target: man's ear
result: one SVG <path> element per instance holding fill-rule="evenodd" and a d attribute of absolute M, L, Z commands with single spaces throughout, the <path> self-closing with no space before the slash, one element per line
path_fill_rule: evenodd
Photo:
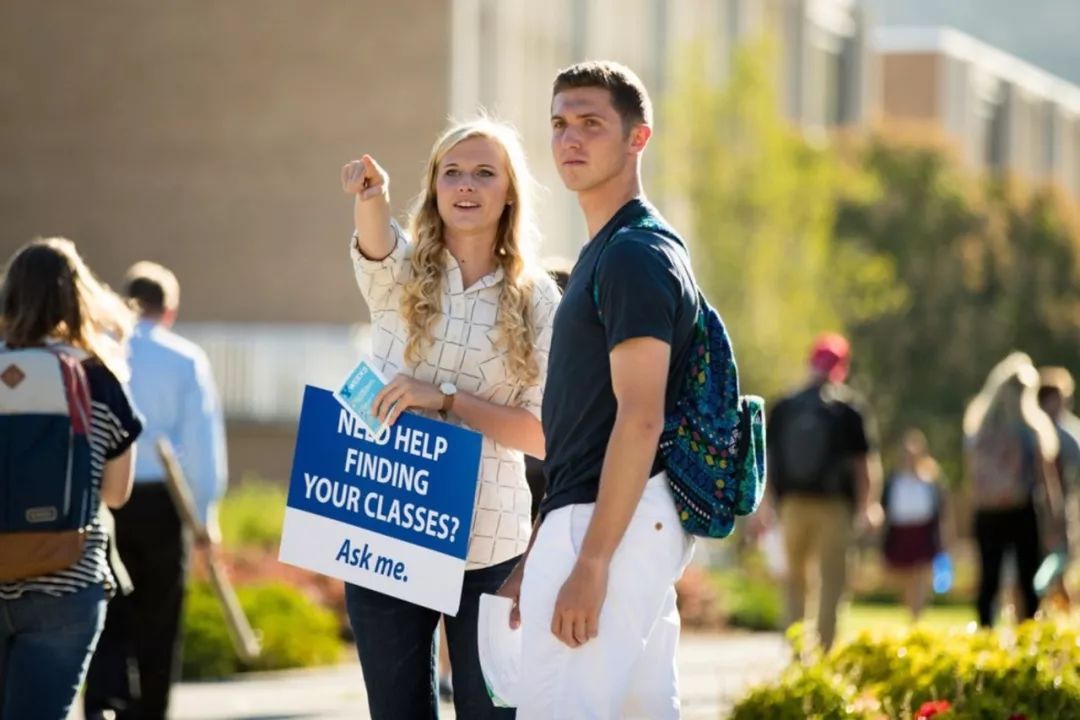
<path fill-rule="evenodd" d="M 644 151 L 652 134 L 652 130 L 650 126 L 643 124 L 635 126 L 631 131 L 630 136 L 630 150 L 635 154 L 639 154 Z"/>

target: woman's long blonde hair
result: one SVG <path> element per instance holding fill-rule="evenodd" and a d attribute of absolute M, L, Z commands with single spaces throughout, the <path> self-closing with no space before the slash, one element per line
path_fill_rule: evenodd
<path fill-rule="evenodd" d="M 1048 462 L 1057 457 L 1059 446 L 1059 439 L 1052 421 L 1039 407 L 1037 396 L 1039 384 L 1039 375 L 1030 357 L 1024 353 L 1014 351 L 991 370 L 981 392 L 969 404 L 964 417 L 964 432 L 967 437 L 977 440 L 984 436 L 989 437 L 998 432 L 1007 431 L 1020 425 L 1028 427 L 1036 436 L 1041 453 Z"/>
<path fill-rule="evenodd" d="M 414 367 L 419 364 L 431 346 L 433 329 L 442 311 L 441 296 L 444 279 L 444 225 L 437 206 L 436 185 L 440 163 L 450 150 L 463 141 L 477 137 L 484 137 L 496 143 L 503 150 L 509 177 L 508 204 L 504 209 L 497 228 L 494 250 L 495 259 L 504 276 L 497 314 L 497 348 L 505 353 L 510 376 L 522 384 L 532 384 L 540 373 L 533 353 L 535 330 L 529 320 L 536 271 L 533 254 L 537 232 L 532 213 L 532 197 L 533 181 L 529 173 L 521 143 L 512 127 L 487 117 L 451 126 L 435 143 L 424 175 L 422 191 L 411 214 L 410 229 L 415 244 L 411 259 L 411 277 L 405 285 L 400 311 L 409 331 L 404 353 L 405 362 Z"/>
<path fill-rule="evenodd" d="M 82 350 L 99 359 L 121 381 L 127 380 L 129 373 L 123 344 L 134 325 L 134 313 L 117 294 L 97 279 L 79 255 L 72 241 L 62 238 L 36 239 L 19 249 L 8 263 L 0 290 L 0 336 L 10 348 L 42 345 L 48 341 L 57 341 Z"/>

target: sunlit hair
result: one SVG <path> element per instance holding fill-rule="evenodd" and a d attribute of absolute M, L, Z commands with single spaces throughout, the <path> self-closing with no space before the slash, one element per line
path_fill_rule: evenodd
<path fill-rule="evenodd" d="M 56 341 L 85 351 L 105 364 L 119 380 L 126 380 L 129 374 L 123 345 L 134 323 L 134 314 L 120 297 L 96 278 L 79 255 L 73 242 L 63 238 L 34 239 L 17 251 L 8 263 L 0 292 L 0 334 L 9 348 L 41 345 L 48 341 Z"/>
<path fill-rule="evenodd" d="M 1075 382 L 1070 372 L 1064 367 L 1053 366 L 1040 369 L 1040 381 L 1042 389 L 1050 389 L 1056 391 L 1061 395 L 1063 400 L 1068 401 L 1073 397 L 1075 390 Z"/>
<path fill-rule="evenodd" d="M 438 212 L 436 186 L 440 164 L 449 151 L 463 141 L 477 137 L 488 138 L 502 149 L 509 178 L 507 202 L 497 227 L 494 249 L 495 260 L 504 274 L 497 315 L 497 348 L 506 353 L 509 375 L 520 383 L 531 384 L 538 378 L 538 366 L 533 353 L 535 331 L 529 320 L 536 269 L 532 254 L 537 233 L 532 214 L 532 182 L 520 141 L 511 126 L 486 118 L 481 118 L 450 127 L 435 143 L 424 175 L 422 190 L 410 217 L 410 229 L 414 244 L 411 260 L 411 276 L 404 286 L 401 310 L 408 332 L 404 355 L 406 363 L 416 367 L 431 347 L 433 330 L 440 313 L 445 254 L 444 223 Z"/>
<path fill-rule="evenodd" d="M 1056 430 L 1051 420 L 1039 407 L 1037 397 L 1039 385 L 1039 375 L 1029 356 L 1024 353 L 1014 352 L 996 365 L 991 371 L 980 393 L 969 404 L 964 417 L 964 434 L 975 441 L 984 436 L 991 437 L 995 434 L 1020 426 L 1026 426 L 1035 434 L 1043 457 L 1047 460 L 1053 460 L 1058 455 L 1059 441 Z"/>
<path fill-rule="evenodd" d="M 149 261 L 141 261 L 134 264 L 126 273 L 124 283 L 124 290 L 127 296 L 143 315 L 158 316 L 168 311 L 173 311 L 178 308 L 180 295 L 179 284 L 174 273 L 160 264 Z"/>

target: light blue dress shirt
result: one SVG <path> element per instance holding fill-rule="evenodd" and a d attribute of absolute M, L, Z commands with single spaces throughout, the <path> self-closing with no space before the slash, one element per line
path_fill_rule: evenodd
<path fill-rule="evenodd" d="M 166 475 L 155 449 L 159 437 L 167 437 L 172 444 L 191 489 L 200 519 L 206 524 L 211 509 L 224 493 L 227 483 L 227 464 L 223 414 L 207 357 L 201 348 L 152 321 L 143 319 L 137 325 L 129 343 L 131 372 L 130 391 L 135 406 L 145 417 L 144 431 L 137 441 L 135 480 L 137 484 L 163 482 Z"/>

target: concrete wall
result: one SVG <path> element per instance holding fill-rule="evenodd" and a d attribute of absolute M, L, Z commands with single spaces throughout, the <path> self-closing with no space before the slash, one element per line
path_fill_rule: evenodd
<path fill-rule="evenodd" d="M 4 221 L 0 250 L 2 259 L 35 234 L 60 234 L 74 238 L 95 271 L 114 284 L 133 260 L 154 259 L 175 269 L 183 286 L 182 318 L 188 321 L 278 322 L 353 322 L 367 317 L 343 249 L 351 224 L 351 203 L 341 194 L 338 177 L 342 163 L 369 150 L 392 172 L 395 210 L 402 211 L 417 191 L 424 160 L 449 111 L 449 3 L 411 0 L 380 3 L 349 0 L 187 0 L 177 3 L 112 0 L 90 3 L 73 0 L 7 0 L 0 8 L 0 211 Z"/>

